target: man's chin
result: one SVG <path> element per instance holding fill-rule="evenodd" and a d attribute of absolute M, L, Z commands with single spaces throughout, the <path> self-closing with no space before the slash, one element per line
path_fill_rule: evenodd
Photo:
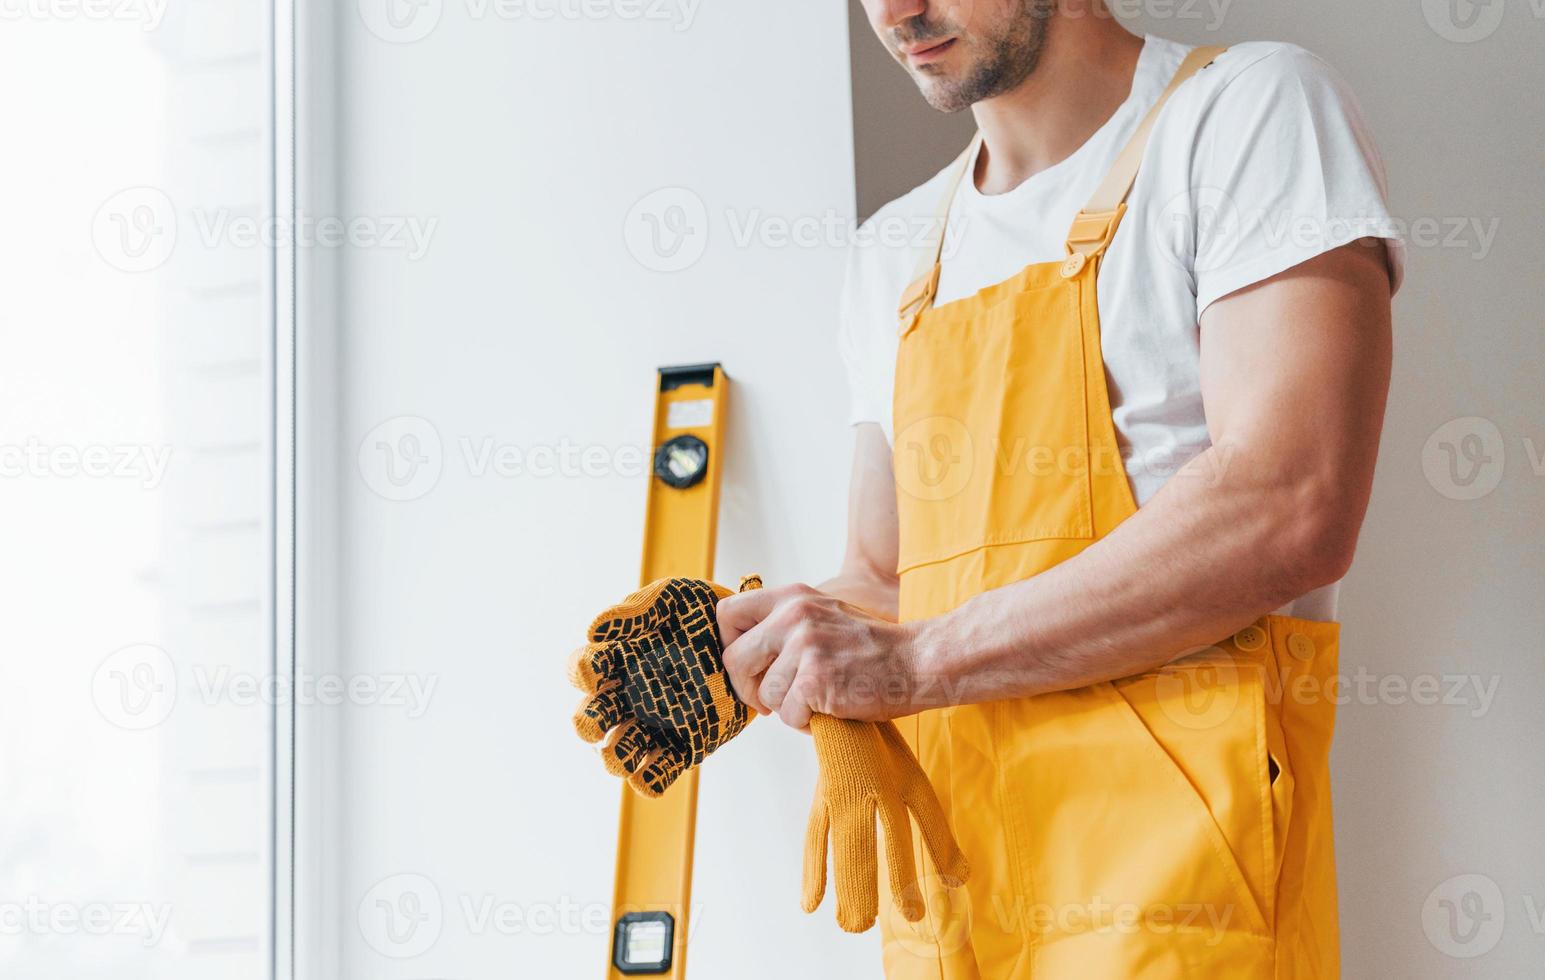
<path fill-rule="evenodd" d="M 942 72 L 937 74 L 919 71 L 914 77 L 920 92 L 927 103 L 936 110 L 947 113 L 954 113 L 969 107 L 971 103 L 963 98 L 958 81 Z"/>

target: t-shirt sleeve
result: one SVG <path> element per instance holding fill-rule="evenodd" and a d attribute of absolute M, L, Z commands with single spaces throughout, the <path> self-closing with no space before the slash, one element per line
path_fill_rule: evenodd
<path fill-rule="evenodd" d="M 864 422 L 886 423 L 891 411 L 887 386 L 878 372 L 893 369 L 894 363 L 881 348 L 877 334 L 875 292 L 876 256 L 867 253 L 873 246 L 866 246 L 861 240 L 850 247 L 846 275 L 841 295 L 838 347 L 845 368 L 849 392 L 848 423 L 854 425 Z"/>
<path fill-rule="evenodd" d="M 1278 274 L 1323 253 L 1365 237 L 1387 240 L 1393 289 L 1398 289 L 1403 274 L 1404 248 L 1399 227 L 1388 212 L 1384 165 L 1355 99 L 1344 80 L 1327 63 L 1304 49 L 1283 45 L 1240 69 L 1213 100 L 1200 124 L 1192 167 L 1191 216 L 1194 221 L 1194 270 L 1198 314 L 1217 299 Z"/>

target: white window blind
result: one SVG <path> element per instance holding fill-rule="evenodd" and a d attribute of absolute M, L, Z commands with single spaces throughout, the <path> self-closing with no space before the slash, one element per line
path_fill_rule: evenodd
<path fill-rule="evenodd" d="M 266 2 L 198 0 L 130 3 L 19 5 L 0 34 L 0 121 L 8 149 L 0 166 L 0 207 L 9 227 L 0 242 L 0 591 L 0 796 L 10 817 L 0 818 L 0 975 L 29 978 L 257 978 L 271 975 L 274 706 L 287 696 L 274 664 L 271 624 L 274 448 L 272 434 L 272 172 L 270 12 Z"/>

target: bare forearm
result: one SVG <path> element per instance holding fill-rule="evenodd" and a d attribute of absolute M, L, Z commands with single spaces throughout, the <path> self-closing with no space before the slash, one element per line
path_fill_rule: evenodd
<path fill-rule="evenodd" d="M 1328 518 L 1343 502 L 1318 498 L 1325 481 L 1299 479 L 1286 468 L 1221 445 L 1208 450 L 1175 475 L 1149 504 L 1103 539 L 1074 558 L 1031 579 L 982 594 L 951 613 L 919 624 L 915 633 L 918 673 L 933 682 L 920 687 L 918 708 L 1032 695 L 1142 673 L 1222 638 L 1266 612 L 1341 576 L 1362 511 L 1346 515 L 1350 529 Z"/>
<path fill-rule="evenodd" d="M 838 575 L 816 587 L 820 591 L 850 603 L 883 618 L 894 622 L 898 618 L 899 588 L 895 575 L 886 575 L 875 570 L 846 566 Z"/>
<path fill-rule="evenodd" d="M 1263 613 L 1339 575 L 1351 548 L 1323 515 L 1336 512 L 1325 492 L 1329 481 L 1270 470 L 1262 459 L 1232 459 L 1223 476 L 1208 476 L 1228 450 L 1222 447 L 1194 460 L 1139 512 L 1083 552 L 1039 575 L 980 595 L 942 616 L 897 625 L 897 581 L 870 564 L 849 562 L 839 575 L 816 588 L 794 585 L 729 597 L 720 604 L 720 625 L 727 637 L 725 663 L 737 693 L 758 711 L 776 710 L 792 727 L 804 727 L 811 712 L 863 720 L 897 717 L 928 708 L 1036 695 L 1148 671 L 1233 632 Z"/>
<path fill-rule="evenodd" d="M 848 538 L 842 568 L 836 576 L 818 586 L 819 590 L 892 622 L 898 618 L 899 582 L 896 572 L 898 537 L 895 493 L 890 445 L 879 424 L 865 423 L 857 426 L 848 513 Z"/>

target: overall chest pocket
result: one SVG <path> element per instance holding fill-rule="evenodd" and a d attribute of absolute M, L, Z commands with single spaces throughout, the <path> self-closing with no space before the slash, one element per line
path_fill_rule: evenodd
<path fill-rule="evenodd" d="M 975 297 L 929 311 L 899 345 L 895 388 L 893 462 L 902 535 L 899 570 L 942 561 L 988 546 L 1054 539 L 1093 538 L 1085 358 L 1076 287 L 1060 283 L 1018 292 L 985 307 Z"/>

